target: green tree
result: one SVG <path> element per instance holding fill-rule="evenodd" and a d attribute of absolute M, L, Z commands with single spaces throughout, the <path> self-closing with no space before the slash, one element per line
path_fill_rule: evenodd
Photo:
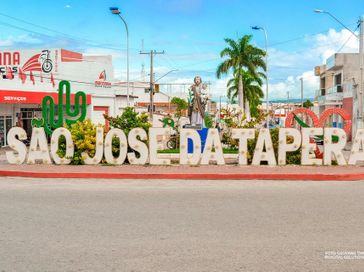
<path fill-rule="evenodd" d="M 242 70 L 240 71 L 243 83 L 244 103 L 245 105 L 249 106 L 250 112 L 253 117 L 257 117 L 259 113 L 257 108 L 261 103 L 261 99 L 265 96 L 261 87 L 262 87 L 263 82 L 261 78 L 266 76 L 263 73 L 259 72 L 255 75 L 253 75 L 247 71 Z M 227 91 L 227 95 L 231 103 L 235 103 L 238 95 L 238 77 L 236 76 L 229 80 L 227 84 L 228 89 Z"/>
<path fill-rule="evenodd" d="M 213 120 L 211 116 L 207 113 L 205 113 L 204 119 L 204 123 L 206 128 L 213 128 Z"/>
<path fill-rule="evenodd" d="M 181 98 L 177 97 L 173 97 L 171 101 L 171 103 L 175 105 L 176 106 L 176 110 L 175 114 L 174 114 L 177 119 L 177 125 L 182 115 L 183 117 L 183 112 L 188 109 L 188 105 L 187 101 Z"/>
<path fill-rule="evenodd" d="M 266 64 L 264 60 L 265 53 L 266 52 L 250 44 L 252 36 L 250 35 L 245 35 L 236 41 L 232 39 L 226 38 L 225 42 L 229 45 L 220 52 L 220 57 L 225 59 L 217 68 L 216 74 L 218 79 L 224 74 L 228 74 L 232 70 L 235 78 L 237 76 L 238 86 L 238 103 L 244 114 L 244 93 L 242 73 L 237 71 L 243 70 L 248 71 L 255 77 L 259 77 L 258 72 L 259 68 L 266 70 Z"/>
<path fill-rule="evenodd" d="M 104 114 L 104 118 L 108 120 L 110 124 L 110 126 L 114 128 L 118 128 L 124 131 L 125 134 L 128 135 L 129 131 L 134 128 L 143 128 L 148 134 L 148 131 L 151 126 L 151 125 L 148 121 L 148 115 L 144 113 L 140 114 L 136 112 L 135 111 L 133 107 L 127 107 L 120 116 L 112 117 Z"/>
<path fill-rule="evenodd" d="M 309 108 L 313 106 L 313 104 L 310 100 L 306 100 L 303 104 L 304 109 L 305 108 Z"/>

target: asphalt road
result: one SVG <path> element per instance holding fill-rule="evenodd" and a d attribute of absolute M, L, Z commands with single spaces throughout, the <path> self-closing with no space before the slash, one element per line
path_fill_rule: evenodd
<path fill-rule="evenodd" d="M 134 271 L 204 271 L 208 272 L 219 271 L 364 271 L 364 182 L 239 181 L 147 181 L 81 180 L 40 180 L 13 178 L 0 178 L 0 271 Z"/>

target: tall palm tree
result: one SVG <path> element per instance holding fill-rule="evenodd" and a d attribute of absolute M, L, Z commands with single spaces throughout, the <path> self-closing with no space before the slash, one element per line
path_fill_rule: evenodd
<path fill-rule="evenodd" d="M 264 60 L 265 53 L 266 52 L 250 44 L 252 36 L 250 35 L 245 35 L 236 41 L 228 38 L 224 39 L 228 46 L 219 53 L 221 58 L 227 57 L 217 68 L 216 74 L 218 79 L 224 74 L 228 74 L 231 69 L 235 75 L 236 74 L 238 82 L 238 103 L 244 113 L 244 100 L 243 83 L 242 74 L 235 71 L 245 70 L 250 72 L 254 76 L 258 75 L 259 68 L 266 69 L 266 64 Z"/>
<path fill-rule="evenodd" d="M 244 105 L 246 105 L 246 112 L 250 111 L 251 115 L 255 117 L 258 112 L 256 107 L 261 104 L 261 99 L 264 95 L 262 88 L 263 81 L 262 80 L 265 76 L 263 73 L 259 72 L 255 75 L 250 74 L 248 71 L 240 70 L 243 85 Z M 237 100 L 235 100 L 238 95 L 238 91 L 239 77 L 234 74 L 234 77 L 228 81 L 227 86 L 228 87 L 227 91 L 227 95 L 229 99 L 233 104 Z"/>

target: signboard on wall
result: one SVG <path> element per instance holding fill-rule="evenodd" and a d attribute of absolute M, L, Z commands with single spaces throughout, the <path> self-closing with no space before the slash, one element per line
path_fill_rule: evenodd
<path fill-rule="evenodd" d="M 59 82 L 63 80 L 67 80 L 71 82 L 76 89 L 95 93 L 101 90 L 104 92 L 111 88 L 114 80 L 113 71 L 112 60 L 111 56 L 106 55 L 96 56 L 88 55 L 59 48 L 39 48 L 41 49 L 21 50 L 8 50 L 0 51 L 0 76 L 1 84 L 0 91 L 7 90 L 52 91 L 56 91 Z"/>

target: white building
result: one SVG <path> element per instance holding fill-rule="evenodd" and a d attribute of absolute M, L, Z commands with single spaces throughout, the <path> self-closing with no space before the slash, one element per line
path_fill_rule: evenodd
<path fill-rule="evenodd" d="M 29 137 L 31 132 L 31 120 L 35 117 L 41 117 L 41 103 L 45 95 L 51 95 L 57 104 L 58 83 L 62 80 L 68 80 L 71 84 L 71 92 L 73 95 L 78 91 L 82 91 L 86 93 L 87 97 L 87 116 L 95 123 L 105 124 L 104 113 L 114 116 L 120 113 L 122 109 L 126 107 L 127 103 L 126 89 L 115 84 L 114 74 L 111 56 L 92 56 L 66 50 L 59 48 L 53 49 L 25 50 L 16 50 L 0 51 L 0 146 L 6 145 L 6 135 L 8 130 L 12 127 L 17 125 L 23 127 L 27 132 Z M 133 100 L 135 96 L 130 96 L 130 105 L 134 104 Z"/>

